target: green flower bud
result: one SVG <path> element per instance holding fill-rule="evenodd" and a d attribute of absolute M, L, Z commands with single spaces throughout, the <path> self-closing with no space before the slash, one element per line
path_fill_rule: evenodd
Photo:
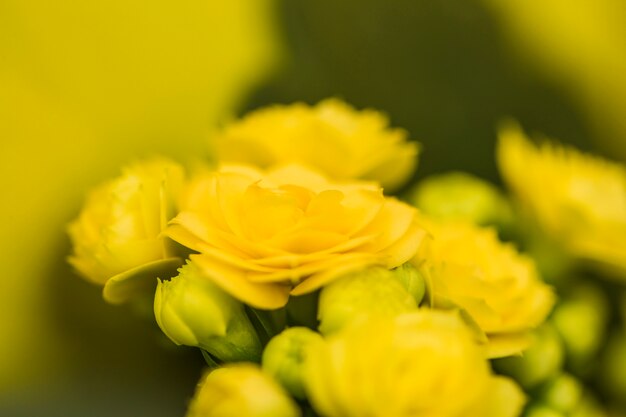
<path fill-rule="evenodd" d="M 235 299 L 215 285 L 192 264 L 188 264 L 179 270 L 180 274 L 169 281 L 159 281 L 154 302 L 154 310 L 156 321 L 163 332 L 176 344 L 200 347 L 223 361 L 259 360 L 261 352 L 261 346 L 257 335 L 244 310 L 243 304 Z"/>
<path fill-rule="evenodd" d="M 620 329 L 611 334 L 606 347 L 601 356 L 601 366 L 600 379 L 603 391 L 610 395 L 612 399 L 617 401 L 621 407 L 626 408 L 626 372 L 623 371 L 626 369 L 626 333 Z"/>
<path fill-rule="evenodd" d="M 577 372 L 585 372 L 587 367 L 591 366 L 593 357 L 604 341 L 609 312 L 607 308 L 610 304 L 605 294 L 595 286 L 587 284 L 575 287 L 562 296 L 562 300 L 557 306 L 552 314 L 551 321 L 563 339 L 568 356 L 572 366 Z"/>
<path fill-rule="evenodd" d="M 414 298 L 417 305 L 420 304 L 425 294 L 426 286 L 424 278 L 417 268 L 412 264 L 407 262 L 399 267 L 392 270 L 394 276 Z"/>
<path fill-rule="evenodd" d="M 303 363 L 305 359 L 306 351 L 309 346 L 322 340 L 321 335 L 305 327 L 293 327 L 284 331 L 270 340 L 263 353 L 262 360 L 262 364 L 263 370 L 272 376 L 279 382 L 294 396 L 300 399 L 304 399 L 306 395 L 303 384 Z"/>
<path fill-rule="evenodd" d="M 526 417 L 566 417 L 566 415 L 559 411 L 551 408 L 547 406 L 540 404 L 536 404 L 528 408 L 524 415 Z"/>
<path fill-rule="evenodd" d="M 608 415 L 604 409 L 600 405 L 596 399 L 587 392 L 586 392 L 583 397 L 581 401 L 577 406 L 569 415 L 569 417 L 607 417 Z"/>
<path fill-rule="evenodd" d="M 301 414 L 299 409 L 292 399 L 285 393 L 281 386 L 260 370 L 257 365 L 245 363 L 231 364 L 208 372 L 201 381 L 187 411 L 186 417 L 299 417 Z"/>
<path fill-rule="evenodd" d="M 495 186 L 475 176 L 461 172 L 450 172 L 440 175 L 432 176 L 420 182 L 409 196 L 409 201 L 426 214 L 434 218 L 445 220 L 465 220 L 480 225 L 508 225 L 512 218 L 512 210 L 507 200 Z"/>
<path fill-rule="evenodd" d="M 554 409 L 567 414 L 576 409 L 582 398 L 583 392 L 583 388 L 579 381 L 574 377 L 568 374 L 563 373 L 548 384 L 542 392 L 542 398 L 544 402 Z"/>
<path fill-rule="evenodd" d="M 529 348 L 525 350 L 522 356 L 513 356 L 500 359 L 494 361 L 494 367 L 501 373 L 511 376 L 525 388 L 530 389 L 538 385 L 561 372 L 564 356 L 563 347 L 559 335 L 553 327 L 548 324 L 544 324 L 535 331 L 533 335 L 533 342 Z"/>
<path fill-rule="evenodd" d="M 394 273 L 386 269 L 377 266 L 348 274 L 330 284 L 322 289 L 319 300 L 318 317 L 320 321 L 319 329 L 322 334 L 329 334 L 338 330 L 348 323 L 357 318 L 370 316 L 387 317 L 393 317 L 416 309 L 417 305 L 414 296 L 410 294 L 396 277 Z"/>

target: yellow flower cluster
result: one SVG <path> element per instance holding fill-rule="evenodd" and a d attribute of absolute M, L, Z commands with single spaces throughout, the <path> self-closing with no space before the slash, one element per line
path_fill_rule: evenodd
<path fill-rule="evenodd" d="M 510 380 L 492 375 L 484 353 L 475 342 L 472 333 L 455 313 L 422 310 L 392 319 L 383 319 L 358 322 L 310 348 L 305 363 L 304 382 L 314 408 L 322 415 L 329 417 L 458 417 L 472 416 L 491 417 L 514 417 L 519 415 L 525 399 L 519 388 Z"/>
<path fill-rule="evenodd" d="M 581 259 L 591 261 L 626 278 L 626 246 L 623 241 L 626 234 L 626 168 L 621 165 L 581 153 L 574 149 L 547 142 L 537 146 L 530 142 L 518 126 L 510 125 L 501 130 L 497 156 L 499 165 L 504 178 L 524 208 L 552 238 L 561 243 L 570 254 Z"/>
<path fill-rule="evenodd" d="M 388 192 L 397 189 L 410 177 L 417 164 L 418 144 L 406 141 L 406 131 L 388 128 L 388 119 L 381 113 L 371 110 L 357 111 L 340 100 L 328 99 L 312 107 L 302 104 L 269 107 L 252 113 L 240 121 L 229 125 L 215 138 L 215 146 L 219 161 L 230 163 L 247 163 L 266 168 L 278 164 L 297 162 L 317 169 L 335 179 L 356 179 L 377 180 Z"/>
<path fill-rule="evenodd" d="M 462 222 L 432 223 L 428 226 L 433 238 L 421 258 L 425 260 L 421 267 L 429 282 L 430 292 L 434 307 L 441 308 L 458 307 L 464 309 L 489 340 L 489 353 L 491 357 L 506 356 L 521 352 L 529 344 L 528 333 L 543 322 L 553 306 L 555 298 L 551 289 L 541 281 L 531 259 L 518 253 L 513 246 L 499 241 L 495 230 Z"/>
<path fill-rule="evenodd" d="M 415 209 L 392 198 L 383 196 L 381 189 L 374 184 L 359 182 L 336 183 L 298 164 L 261 171 L 248 166 L 228 166 L 205 175 L 200 175 L 190 182 L 183 205 L 184 209 L 172 222 L 166 233 L 170 238 L 197 252 L 190 259 L 223 289 L 238 299 L 258 308 L 272 309 L 284 306 L 290 294 L 299 295 L 313 291 L 350 271 L 372 265 L 382 265 L 388 268 L 397 267 L 413 257 L 421 245 L 426 233 L 417 220 Z"/>
<path fill-rule="evenodd" d="M 299 416 L 301 411 L 290 396 L 309 401 L 315 412 L 328 417 L 464 417 L 518 417 L 525 399 L 513 381 L 492 375 L 487 358 L 517 354 L 527 347 L 530 333 L 545 320 L 554 303 L 553 291 L 541 281 L 532 261 L 498 239 L 496 231 L 470 222 L 511 222 L 509 206 L 499 192 L 464 174 L 431 181 L 418 194 L 417 201 L 439 220 L 428 219 L 415 208 L 382 192 L 400 185 L 414 168 L 418 146 L 404 141 L 404 132 L 387 128 L 387 119 L 372 111 L 357 112 L 337 100 L 327 100 L 314 107 L 302 105 L 264 109 L 226 128 L 218 138 L 219 167 L 201 168 L 187 178 L 181 167 L 163 159 L 132 165 L 124 175 L 96 190 L 78 219 L 69 227 L 75 250 L 70 262 L 92 281 L 105 285 L 104 296 L 111 303 L 131 299 L 137 286 L 156 290 L 154 309 L 157 324 L 174 343 L 200 347 L 209 365 L 227 364 L 207 375 L 191 404 L 188 416 Z M 239 361 L 257 361 L 262 358 L 263 366 L 230 364 Z M 319 290 L 319 296 L 298 297 Z M 188 256 L 188 265 L 175 272 Z"/>

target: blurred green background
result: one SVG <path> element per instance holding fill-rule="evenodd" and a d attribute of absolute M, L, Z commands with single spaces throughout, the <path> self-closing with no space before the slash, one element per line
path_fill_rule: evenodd
<path fill-rule="evenodd" d="M 141 156 L 163 153 L 185 161 L 206 156 L 210 130 L 245 111 L 272 103 L 315 102 L 328 96 L 339 96 L 359 108 L 371 107 L 386 111 L 395 126 L 406 128 L 423 146 L 417 177 L 453 169 L 467 171 L 498 181 L 494 157 L 495 127 L 503 117 L 515 117 L 528 131 L 537 131 L 612 158 L 626 161 L 626 81 L 626 7 L 621 0 L 601 0 L 590 5 L 554 0 L 395 0 L 237 1 L 185 0 L 174 3 L 148 0 L 49 3 L 43 0 L 3 0 L 0 4 L 0 182 L 2 188 L 0 258 L 4 274 L 0 281 L 0 415 L 23 416 L 182 416 L 201 369 L 202 359 L 193 349 L 177 348 L 162 337 L 149 318 L 143 319 L 127 307 L 109 306 L 101 299 L 100 290 L 78 278 L 64 262 L 70 247 L 63 228 L 77 213 L 87 189 L 118 172 L 121 165 Z"/>

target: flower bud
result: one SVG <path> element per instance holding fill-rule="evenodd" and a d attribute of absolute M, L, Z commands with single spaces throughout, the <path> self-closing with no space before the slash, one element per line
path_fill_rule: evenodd
<path fill-rule="evenodd" d="M 371 316 L 382 317 L 393 317 L 416 309 L 417 305 L 414 298 L 394 275 L 394 273 L 384 268 L 373 267 L 345 275 L 322 289 L 319 301 L 318 318 L 320 322 L 319 329 L 322 334 L 329 334 L 343 328 L 346 324 L 359 318 Z"/>
<path fill-rule="evenodd" d="M 567 293 L 563 294 L 562 299 L 552 314 L 551 321 L 563 339 L 565 347 L 572 365 L 578 371 L 584 372 L 586 367 L 591 366 L 593 357 L 605 340 L 605 336 L 609 312 L 608 307 L 610 303 L 605 294 L 598 288 L 589 284 L 584 284 L 573 288 Z"/>
<path fill-rule="evenodd" d="M 416 305 L 420 304 L 425 294 L 426 286 L 424 278 L 417 268 L 408 262 L 390 271 L 394 274 L 394 276 L 413 297 L 415 299 Z"/>
<path fill-rule="evenodd" d="M 298 408 L 291 398 L 285 393 L 281 386 L 260 370 L 257 365 L 246 363 L 232 364 L 208 372 L 199 384 L 185 417 L 299 417 L 301 414 Z"/>
<path fill-rule="evenodd" d="M 543 401 L 554 409 L 562 412 L 566 414 L 576 409 L 582 398 L 583 392 L 583 388 L 580 382 L 571 375 L 563 373 L 548 384 L 542 393 Z"/>
<path fill-rule="evenodd" d="M 600 380 L 602 390 L 610 396 L 612 400 L 617 401 L 621 407 L 626 408 L 626 372 L 623 371 L 626 369 L 626 333 L 622 330 L 616 330 L 610 335 L 607 345 L 600 358 L 601 362 L 600 371 Z"/>
<path fill-rule="evenodd" d="M 475 176 L 461 172 L 451 172 L 443 174 L 432 176 L 420 182 L 409 196 L 409 201 L 427 215 L 433 218 L 441 220 L 461 220 L 480 225 L 508 225 L 512 219 L 512 211 L 509 203 L 499 190 L 491 184 Z"/>
<path fill-rule="evenodd" d="M 306 358 L 306 352 L 308 347 L 314 343 L 321 341 L 322 337 L 317 333 L 305 327 L 293 327 L 284 331 L 270 340 L 263 353 L 262 360 L 263 370 L 272 376 L 286 388 L 291 394 L 300 399 L 305 399 L 305 394 L 303 383 L 303 364 Z"/>
<path fill-rule="evenodd" d="M 542 404 L 537 404 L 530 407 L 525 413 L 525 417 L 566 417 L 566 414 Z"/>
<path fill-rule="evenodd" d="M 512 377 L 526 389 L 530 389 L 538 385 L 561 372 L 561 368 L 563 364 L 564 355 L 562 343 L 558 333 L 550 324 L 544 324 L 535 331 L 533 335 L 533 341 L 529 348 L 520 356 L 513 356 L 495 360 L 494 367 L 500 372 Z"/>
<path fill-rule="evenodd" d="M 215 285 L 192 264 L 188 264 L 179 270 L 180 274 L 169 281 L 159 281 L 154 302 L 154 310 L 156 321 L 163 332 L 177 345 L 198 346 L 223 361 L 254 360 L 259 360 L 261 350 L 259 339 L 244 309 L 244 305 Z"/>

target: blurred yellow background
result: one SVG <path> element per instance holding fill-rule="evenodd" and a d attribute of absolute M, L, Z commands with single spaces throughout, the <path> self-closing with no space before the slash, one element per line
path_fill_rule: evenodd
<path fill-rule="evenodd" d="M 78 280 L 65 264 L 68 248 L 65 225 L 75 216 L 88 188 L 118 172 L 121 165 L 141 156 L 163 153 L 183 160 L 206 157 L 206 134 L 214 123 L 232 115 L 252 86 L 261 81 L 277 61 L 278 53 L 271 1 L 239 0 L 224 2 L 185 0 L 179 2 L 110 0 L 105 2 L 22 0 L 0 1 L 0 184 L 3 194 L 0 216 L 4 220 L 0 232 L 0 257 L 4 275 L 0 282 L 0 336 L 0 415 L 53 415 L 138 415 L 153 409 L 158 416 L 184 411 L 184 391 L 192 391 L 199 368 L 171 363 L 180 353 L 165 352 L 156 342 L 158 334 L 121 308 L 112 308 L 102 303 L 98 289 Z M 157 392 L 167 396 L 171 386 L 157 379 L 176 378 L 185 381 L 170 401 L 150 402 Z"/>

